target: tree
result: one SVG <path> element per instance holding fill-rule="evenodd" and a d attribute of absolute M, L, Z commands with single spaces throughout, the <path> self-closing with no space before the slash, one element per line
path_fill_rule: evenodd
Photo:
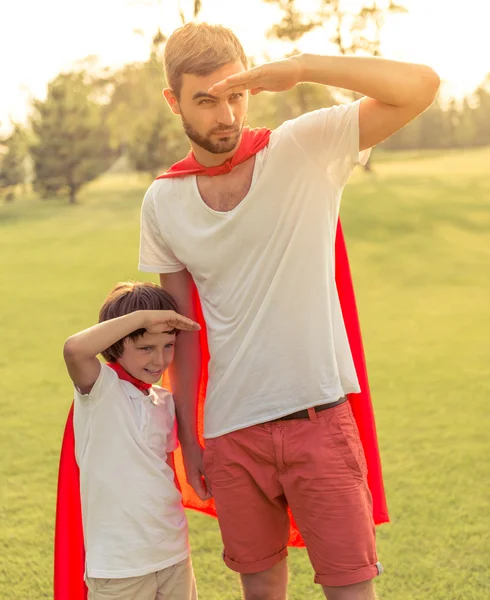
<path fill-rule="evenodd" d="M 162 96 L 162 90 L 166 85 L 162 65 L 162 52 L 166 38 L 159 29 L 153 39 L 150 57 L 147 62 L 127 65 L 112 75 L 107 81 L 111 91 L 110 101 L 104 109 L 111 133 L 111 145 L 118 154 L 127 156 L 136 170 L 146 172 L 154 176 L 184 156 L 188 147 L 187 140 L 177 119 L 169 110 Z"/>
<path fill-rule="evenodd" d="M 1 161 L 0 166 L 0 187 L 6 194 L 6 201 L 12 201 L 15 196 L 15 192 L 17 185 L 26 183 L 27 173 L 28 149 L 28 140 L 26 130 L 17 123 L 13 123 L 13 130 L 9 137 L 3 141 L 6 148 L 6 152 Z"/>
<path fill-rule="evenodd" d="M 82 186 L 94 179 L 109 167 L 112 157 L 109 145 L 109 131 L 103 119 L 103 107 L 92 98 L 97 90 L 85 71 L 60 74 L 48 84 L 47 98 L 44 102 L 37 100 L 33 102 L 34 112 L 30 122 L 36 139 L 31 148 L 35 170 L 34 188 L 44 197 L 54 194 L 68 193 L 70 203 L 75 203 L 77 195 Z"/>
<path fill-rule="evenodd" d="M 338 53 L 344 55 L 360 53 L 375 56 L 381 56 L 381 32 L 387 16 L 392 14 L 406 12 L 406 8 L 390 0 L 365 1 L 358 4 L 355 11 L 352 2 L 340 0 L 319 0 L 317 12 L 307 15 L 303 14 L 296 8 L 296 0 L 264 0 L 265 2 L 278 5 L 284 14 L 279 24 L 274 25 L 268 33 L 269 37 L 296 43 L 306 34 L 322 26 L 328 33 L 328 41 L 335 46 Z M 365 170 L 370 170 L 370 161 L 365 166 Z M 357 96 L 352 93 L 352 99 Z"/>
<path fill-rule="evenodd" d="M 474 115 L 474 125 L 476 130 L 475 137 L 475 145 L 490 145 L 490 73 L 489 73 L 482 84 L 477 89 L 474 95 L 476 106 L 473 113 Z"/>
<path fill-rule="evenodd" d="M 296 43 L 306 34 L 317 28 L 323 27 L 328 34 L 328 41 L 335 46 L 338 52 L 343 55 L 362 53 L 376 56 L 380 56 L 381 38 L 381 32 L 387 16 L 392 14 L 407 12 L 405 7 L 390 0 L 377 0 L 373 1 L 365 0 L 360 3 L 353 3 L 347 0 L 319 0 L 317 11 L 306 15 L 301 13 L 296 6 L 296 0 L 264 0 L 265 2 L 278 5 L 283 14 L 281 22 L 273 26 L 268 33 L 269 37 Z"/>

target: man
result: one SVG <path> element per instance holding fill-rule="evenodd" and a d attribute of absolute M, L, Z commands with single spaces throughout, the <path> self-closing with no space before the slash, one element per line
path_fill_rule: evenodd
<path fill-rule="evenodd" d="M 169 87 L 163 93 L 172 111 L 180 116 L 194 154 L 180 170 L 154 182 L 146 194 L 142 210 L 140 270 L 159 273 L 161 283 L 176 299 L 182 313 L 196 320 L 192 286 L 197 286 L 207 327 L 210 356 L 204 432 L 206 443 L 204 458 L 196 434 L 196 402 L 200 370 L 199 342 L 195 333 L 182 334 L 174 363 L 173 386 L 187 479 L 202 499 L 214 496 L 224 545 L 224 561 L 240 575 L 246 600 L 285 600 L 287 583 L 288 506 L 304 539 L 315 574 L 328 600 L 370 600 L 375 597 L 372 579 L 380 572 L 364 455 L 346 395 L 360 392 L 335 285 L 335 237 L 341 193 L 355 165 L 367 159 L 367 151 L 409 122 L 433 102 L 440 78 L 427 66 L 369 58 L 300 55 L 249 69 L 242 45 L 230 31 L 220 26 L 188 24 L 173 33 L 166 46 L 165 65 Z M 364 95 L 360 101 L 309 113 L 286 123 L 271 133 L 244 130 L 249 93 L 285 91 L 304 81 L 348 89 Z"/>

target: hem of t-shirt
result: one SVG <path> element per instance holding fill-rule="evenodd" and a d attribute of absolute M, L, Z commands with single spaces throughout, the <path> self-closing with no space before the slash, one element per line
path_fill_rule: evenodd
<path fill-rule="evenodd" d="M 145 265 L 140 263 L 138 266 L 138 270 L 142 272 L 157 273 L 174 273 L 179 272 L 185 269 L 187 267 L 183 266 L 153 266 Z"/>
<path fill-rule="evenodd" d="M 135 577 L 142 576 L 168 568 L 184 560 L 190 556 L 190 551 L 188 548 L 185 552 L 159 563 L 149 566 L 141 567 L 137 569 L 128 569 L 119 571 L 90 569 L 87 568 L 86 577 L 95 578 L 118 579 L 129 577 Z"/>
<path fill-rule="evenodd" d="M 207 439 L 211 439 L 249 427 L 271 421 L 280 418 L 297 411 L 306 409 L 323 404 L 337 401 L 343 395 L 360 393 L 360 386 L 351 386 L 346 388 L 339 396 L 338 392 L 334 397 L 327 397 L 319 399 L 318 400 L 294 407 L 290 407 L 286 410 L 280 411 L 278 413 L 270 415 L 265 422 L 263 418 L 253 419 L 249 422 L 240 424 L 211 433 L 204 430 L 203 438 Z"/>

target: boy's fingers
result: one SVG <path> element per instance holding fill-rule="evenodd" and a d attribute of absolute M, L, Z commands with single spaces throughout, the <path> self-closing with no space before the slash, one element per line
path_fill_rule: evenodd
<path fill-rule="evenodd" d="M 185 330 L 200 330 L 200 325 L 189 318 L 177 315 L 174 325 L 177 328 Z"/>

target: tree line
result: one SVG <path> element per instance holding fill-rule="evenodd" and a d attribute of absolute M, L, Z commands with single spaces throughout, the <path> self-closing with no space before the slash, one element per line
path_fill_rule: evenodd
<path fill-rule="evenodd" d="M 33 188 L 42 198 L 64 194 L 73 204 L 81 187 L 120 161 L 125 161 L 133 169 L 155 176 L 185 155 L 188 150 L 188 143 L 178 119 L 167 108 L 160 93 L 165 86 L 162 59 L 166 38 L 159 28 L 153 38 L 147 62 L 129 64 L 114 72 L 101 71 L 87 61 L 71 72 L 61 73 L 49 83 L 45 100 L 34 100 L 28 126 L 14 124 L 10 135 L 0 142 L 0 191 L 6 201 L 13 200 L 18 186 L 31 179 Z M 286 55 L 298 52 L 296 45 L 302 37 L 318 27 L 323 27 L 329 40 L 341 55 L 358 54 L 380 56 L 381 32 L 387 17 L 395 13 L 403 14 L 407 9 L 391 0 L 365 1 L 354 12 L 344 7 L 353 5 L 339 0 L 320 0 L 317 12 L 304 14 L 297 8 L 295 0 L 263 0 L 278 6 L 282 15 L 281 20 L 268 31 L 268 36 L 288 43 Z M 384 142 L 382 146 L 388 149 L 456 148 L 490 145 L 490 74 L 473 94 L 461 101 L 451 100 L 445 105 L 441 97 L 416 120 Z M 276 94 L 263 93 L 250 99 L 248 126 L 274 127 L 305 112 L 353 99 L 347 92 L 309 84 L 302 84 L 287 92 Z M 199 0 L 194 3 L 194 18 L 198 17 L 203 2 Z"/>

